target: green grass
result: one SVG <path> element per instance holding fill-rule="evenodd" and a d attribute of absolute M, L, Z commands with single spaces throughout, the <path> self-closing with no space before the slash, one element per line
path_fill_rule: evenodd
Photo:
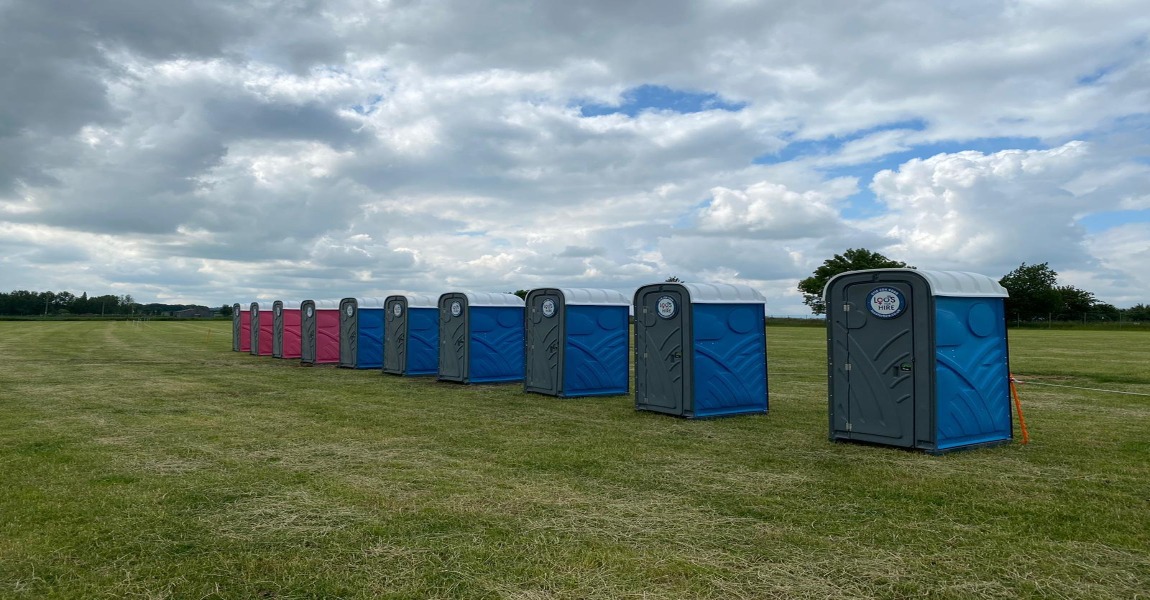
<path fill-rule="evenodd" d="M 0 598 L 864 598 L 1137 598 L 1150 592 L 1150 398 L 1027 385 L 1021 389 L 1033 442 L 934 457 L 895 449 L 831 443 L 826 440 L 825 343 L 822 330 L 808 327 L 769 328 L 771 414 L 694 422 L 634 411 L 631 397 L 566 400 L 523 394 L 517 385 L 469 387 L 296 364 L 230 352 L 229 322 L 5 322 L 0 331 Z M 1012 331 L 1012 368 L 1024 380 L 1150 393 L 1150 343 L 1136 332 Z"/>

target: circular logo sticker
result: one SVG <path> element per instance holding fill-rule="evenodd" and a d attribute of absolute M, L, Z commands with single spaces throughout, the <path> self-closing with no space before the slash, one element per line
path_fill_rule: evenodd
<path fill-rule="evenodd" d="M 346 306 L 345 310 L 346 314 L 350 317 L 354 314 L 354 306 L 350 304 Z"/>
<path fill-rule="evenodd" d="M 453 301 L 450 306 L 450 312 L 453 317 L 459 317 L 462 313 L 462 307 L 460 301 Z"/>
<path fill-rule="evenodd" d="M 867 297 L 867 305 L 870 313 L 878 318 L 889 319 L 897 317 L 905 311 L 906 305 L 905 299 L 901 292 L 896 289 L 889 287 L 879 287 L 871 291 Z"/>
<path fill-rule="evenodd" d="M 398 302 L 393 304 L 392 311 L 395 317 L 400 317 L 402 314 L 402 304 Z"/>
<path fill-rule="evenodd" d="M 656 307 L 657 313 L 661 318 L 668 319 L 672 318 L 677 313 L 677 307 L 674 299 L 668 296 L 662 296 L 657 301 Z"/>
<path fill-rule="evenodd" d="M 548 318 L 553 317 L 556 311 L 556 305 L 553 299 L 548 298 L 543 301 L 541 309 L 544 316 Z"/>
<path fill-rule="evenodd" d="M 306 314 L 308 318 L 314 317 L 313 316 L 313 307 L 309 306 L 306 311 Z"/>

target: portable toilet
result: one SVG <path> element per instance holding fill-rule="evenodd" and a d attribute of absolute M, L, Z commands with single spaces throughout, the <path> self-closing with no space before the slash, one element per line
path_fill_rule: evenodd
<path fill-rule="evenodd" d="M 618 291 L 597 289 L 543 288 L 530 291 L 526 296 L 525 351 L 524 391 L 562 397 L 621 395 L 629 392 L 629 299 Z"/>
<path fill-rule="evenodd" d="M 233 351 L 242 352 L 250 352 L 251 346 L 251 324 L 250 305 L 246 303 L 235 303 L 233 306 Z"/>
<path fill-rule="evenodd" d="M 382 372 L 400 375 L 435 375 L 438 370 L 439 333 L 439 311 L 436 298 L 423 295 L 392 295 L 385 298 L 385 328 Z"/>
<path fill-rule="evenodd" d="M 276 358 L 289 359 L 299 359 L 301 355 L 301 315 L 298 302 L 287 302 L 276 300 L 273 304 L 273 327 L 272 356 Z"/>
<path fill-rule="evenodd" d="M 272 304 L 267 302 L 254 302 L 250 304 L 251 322 L 251 342 L 250 355 L 272 356 L 273 330 L 274 322 Z"/>
<path fill-rule="evenodd" d="M 340 359 L 340 333 L 339 302 L 330 300 L 304 300 L 301 304 L 301 363 L 310 365 L 319 364 L 338 364 Z"/>
<path fill-rule="evenodd" d="M 765 321 L 765 298 L 749 286 L 724 284 L 658 283 L 639 287 L 634 296 L 635 330 L 635 408 L 691 418 L 697 418 L 768 412 Z"/>
<path fill-rule="evenodd" d="M 482 383 L 522 381 L 524 369 L 524 301 L 516 295 L 505 293 L 484 293 L 454 292 L 441 295 L 438 301 L 439 313 L 439 332 L 438 379 L 466 383 Z"/>
<path fill-rule="evenodd" d="M 877 269 L 842 273 L 829 280 L 823 292 L 828 319 L 829 437 L 833 440 L 851 440 L 937 452 L 1007 442 L 1012 438 L 1011 400 L 1004 300 L 1008 292 L 991 277 L 973 273 L 906 269 Z"/>
<path fill-rule="evenodd" d="M 383 301 L 378 298 L 345 298 L 340 301 L 340 347 L 339 366 L 344 368 L 363 369 L 381 369 L 383 365 L 384 311 Z"/>

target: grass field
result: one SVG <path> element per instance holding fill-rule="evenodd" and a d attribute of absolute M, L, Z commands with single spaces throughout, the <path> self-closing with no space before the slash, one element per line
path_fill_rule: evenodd
<path fill-rule="evenodd" d="M 1027 385 L 1021 391 L 1033 442 L 935 457 L 886 448 L 829 443 L 826 438 L 825 343 L 821 329 L 781 326 L 769 329 L 771 414 L 696 422 L 634 411 L 631 397 L 566 400 L 523 394 L 517 385 L 468 387 L 296 364 L 230 352 L 230 323 L 3 322 L 0 333 L 0 598 L 862 598 L 1145 598 L 1150 592 L 1150 397 Z M 1058 330 L 1011 332 L 1012 369 L 1023 380 L 1150 394 L 1150 334 Z"/>

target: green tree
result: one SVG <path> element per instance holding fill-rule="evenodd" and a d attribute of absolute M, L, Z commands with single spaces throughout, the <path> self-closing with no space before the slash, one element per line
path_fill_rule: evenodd
<path fill-rule="evenodd" d="M 39 293 L 38 305 L 36 308 L 35 314 L 40 314 L 47 315 L 53 302 L 55 301 L 57 294 L 51 291 Z"/>
<path fill-rule="evenodd" d="M 1056 287 L 1060 301 L 1059 314 L 1064 318 L 1077 319 L 1082 317 L 1086 313 L 1091 312 L 1098 303 L 1093 293 L 1079 289 L 1072 285 L 1065 285 Z"/>
<path fill-rule="evenodd" d="M 512 293 L 520 298 L 525 300 L 526 296 L 529 292 L 529 290 L 520 289 L 513 292 Z"/>
<path fill-rule="evenodd" d="M 103 295 L 89 299 L 90 304 L 93 309 L 92 312 L 102 315 L 110 315 L 121 314 L 120 309 L 120 301 L 118 297 L 113 295 Z"/>
<path fill-rule="evenodd" d="M 28 316 L 29 315 L 41 315 L 46 313 L 47 304 L 54 295 L 50 292 L 45 293 L 26 290 L 13 290 L 11 293 L 0 295 L 0 314 Z"/>
<path fill-rule="evenodd" d="M 1050 268 L 1047 263 L 1029 265 L 1022 263 L 1019 267 L 1006 275 L 998 282 L 1010 293 L 1006 301 L 1006 313 L 1019 320 L 1031 320 L 1048 317 L 1059 313 L 1062 306 L 1062 295 L 1057 287 L 1057 273 Z"/>
<path fill-rule="evenodd" d="M 833 277 L 844 272 L 869 269 L 896 268 L 915 268 L 901 261 L 893 260 L 879 253 L 862 248 L 856 249 L 852 248 L 827 260 L 813 272 L 811 276 L 800 281 L 797 287 L 804 297 L 803 301 L 816 315 L 825 314 L 825 309 L 822 294 L 826 284 Z"/>
<path fill-rule="evenodd" d="M 227 304 L 223 304 L 219 310 L 219 314 L 224 317 L 229 317 L 233 316 L 233 307 Z"/>
<path fill-rule="evenodd" d="M 83 314 L 92 312 L 87 292 L 86 291 L 74 300 L 70 309 L 74 314 Z"/>
<path fill-rule="evenodd" d="M 678 283 L 682 282 L 682 280 L 676 276 L 672 275 L 665 279 L 665 282 L 674 283 Z"/>
<path fill-rule="evenodd" d="M 1120 319 L 1121 311 L 1109 303 L 1096 303 L 1091 310 L 1091 318 L 1108 321 L 1117 321 Z"/>
<path fill-rule="evenodd" d="M 1132 321 L 1150 321 L 1150 306 L 1140 303 L 1122 311 L 1124 319 Z"/>
<path fill-rule="evenodd" d="M 63 291 L 56 295 L 57 296 L 53 299 L 52 308 L 58 313 L 61 311 L 68 312 L 68 308 L 75 302 L 76 298 L 71 292 Z"/>

